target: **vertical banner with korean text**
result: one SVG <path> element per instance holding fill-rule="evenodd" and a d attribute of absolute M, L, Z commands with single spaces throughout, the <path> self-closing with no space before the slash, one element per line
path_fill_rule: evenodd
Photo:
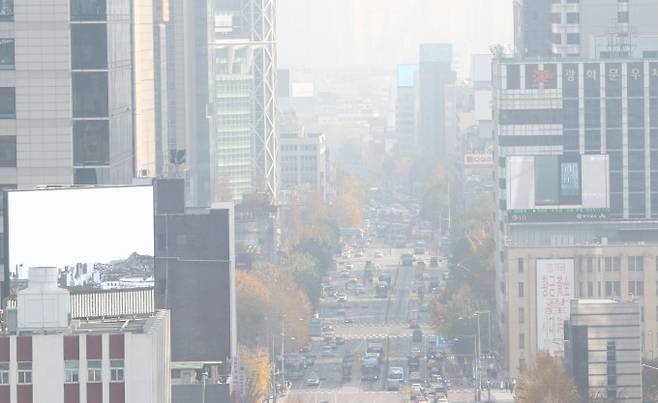
<path fill-rule="evenodd" d="M 563 343 L 564 335 L 564 321 L 570 318 L 570 300 L 574 298 L 574 259 L 537 259 L 537 344 L 539 350 L 543 350 L 553 355 L 564 351 Z"/>

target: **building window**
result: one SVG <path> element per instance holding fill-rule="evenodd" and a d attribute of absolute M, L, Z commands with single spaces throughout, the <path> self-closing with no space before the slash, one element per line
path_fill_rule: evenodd
<path fill-rule="evenodd" d="M 93 24 L 71 24 L 71 59 L 72 69 L 107 69 L 107 24 L 103 23 L 95 23 Z"/>
<path fill-rule="evenodd" d="M 629 256 L 628 259 L 628 271 L 631 272 L 642 272 L 644 271 L 644 267 L 643 262 L 644 264 L 643 256 Z"/>
<path fill-rule="evenodd" d="M 621 270 L 621 258 L 620 256 L 617 256 L 613 257 L 613 271 L 616 272 L 620 272 Z"/>
<path fill-rule="evenodd" d="M 637 281 L 635 282 L 636 294 L 634 295 L 639 296 L 644 296 L 644 281 Z"/>
<path fill-rule="evenodd" d="M 619 281 L 613 281 L 613 295 L 617 297 L 620 297 L 621 295 L 621 282 Z"/>
<path fill-rule="evenodd" d="M 0 87 L 0 119 L 16 119 L 16 91 L 14 87 Z"/>
<path fill-rule="evenodd" d="M 519 358 L 519 370 L 521 371 L 525 370 L 526 365 L 525 363 L 525 359 L 521 358 L 520 360 Z"/>
<path fill-rule="evenodd" d="M 80 118 L 108 117 L 108 77 L 107 72 L 74 72 L 72 75 L 72 89 L 73 111 L 73 118 Z"/>
<path fill-rule="evenodd" d="M 1 363 L 0 364 L 0 384 L 4 385 L 8 385 L 9 383 L 9 363 L 5 362 Z"/>
<path fill-rule="evenodd" d="M 17 154 L 16 143 L 16 136 L 0 136 L 0 168 L 15 168 L 17 165 L 17 159 L 16 152 Z"/>
<path fill-rule="evenodd" d="M 618 12 L 618 23 L 629 23 L 629 12 L 627 11 L 622 11 Z"/>
<path fill-rule="evenodd" d="M 635 296 L 636 294 L 635 281 L 629 281 L 628 284 L 628 295 L 631 296 Z"/>
<path fill-rule="evenodd" d="M 553 33 L 552 35 L 551 33 L 552 39 L 552 43 L 555 44 L 561 44 L 562 42 L 562 35 L 559 33 Z"/>
<path fill-rule="evenodd" d="M 518 273 L 523 273 L 524 271 L 524 263 L 523 259 L 519 258 L 518 260 L 517 267 Z"/>
<path fill-rule="evenodd" d="M 608 272 L 612 272 L 612 257 L 608 256 L 606 257 L 605 258 L 605 271 Z"/>
<path fill-rule="evenodd" d="M 109 120 L 82 120 L 73 122 L 73 136 L 74 162 L 75 166 L 89 166 L 108 165 L 110 157 L 109 144 Z"/>
<path fill-rule="evenodd" d="M 18 365 L 18 384 L 32 384 L 32 362 L 18 362 L 17 367 Z"/>
<path fill-rule="evenodd" d="M 594 283 L 590 281 L 587 283 L 588 291 L 587 296 L 589 297 L 593 297 L 594 295 L 593 284 Z"/>
<path fill-rule="evenodd" d="M 613 296 L 613 290 L 612 281 L 606 281 L 605 284 L 605 295 L 606 297 L 610 297 Z"/>
<path fill-rule="evenodd" d="M 580 44 L 580 34 L 578 33 L 568 33 L 567 36 L 567 44 L 576 45 Z"/>
<path fill-rule="evenodd" d="M 524 324 L 525 320 L 525 312 L 523 307 L 519 307 L 521 308 L 518 308 L 518 320 L 519 324 Z"/>
<path fill-rule="evenodd" d="M 14 12 L 14 0 L 0 0 L 0 21 L 5 21 L 9 20 L 9 21 L 13 20 Z"/>
<path fill-rule="evenodd" d="M 101 360 L 88 360 L 87 364 L 88 370 L 88 383 L 98 383 L 102 382 L 102 364 Z"/>
<path fill-rule="evenodd" d="M 593 272 L 593 259 L 592 257 L 588 257 L 587 260 L 587 271 L 589 272 Z"/>
<path fill-rule="evenodd" d="M 580 22 L 579 17 L 579 13 L 575 12 L 570 12 L 566 14 L 567 20 L 567 24 L 577 24 Z"/>
<path fill-rule="evenodd" d="M 553 24 L 560 24 L 561 22 L 561 13 L 552 13 L 551 16 L 551 20 Z"/>
<path fill-rule="evenodd" d="M 106 0 L 72 0 L 70 5 L 71 21 L 99 21 L 106 20 Z"/>
<path fill-rule="evenodd" d="M 518 296 L 519 298 L 523 298 L 524 296 L 524 284 L 523 282 L 519 282 L 518 285 Z"/>
<path fill-rule="evenodd" d="M 0 70 L 13 70 L 15 67 L 15 44 L 14 39 L 10 39 L 0 38 Z"/>
<path fill-rule="evenodd" d="M 111 370 L 110 368 L 111 374 L 111 381 L 114 382 L 123 382 L 124 380 L 124 361 L 122 360 L 111 360 L 110 362 Z"/>
<path fill-rule="evenodd" d="M 524 334 L 522 333 L 520 334 L 519 335 L 519 349 L 524 349 L 525 347 L 525 341 Z"/>
<path fill-rule="evenodd" d="M 79 383 L 79 361 L 75 360 L 65 360 L 65 383 Z"/>

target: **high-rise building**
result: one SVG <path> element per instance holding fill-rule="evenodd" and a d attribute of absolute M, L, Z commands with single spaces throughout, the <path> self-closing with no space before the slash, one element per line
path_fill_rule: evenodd
<path fill-rule="evenodd" d="M 579 299 L 571 301 L 571 311 L 566 333 L 566 363 L 570 373 L 582 398 L 586 400 L 622 401 L 636 403 L 643 403 L 642 372 L 642 340 L 640 331 L 642 318 L 639 303 L 631 301 L 624 302 L 610 299 Z"/>
<path fill-rule="evenodd" d="M 276 198 L 277 188 L 276 82 L 275 21 L 274 0 L 221 0 L 210 2 L 203 0 L 170 0 L 169 5 L 169 21 L 166 25 L 166 38 L 168 139 L 170 156 L 164 176 L 185 178 L 187 182 L 187 204 L 197 206 L 208 206 L 219 200 L 241 200 L 243 194 L 255 191 L 266 191 Z"/>
<path fill-rule="evenodd" d="M 159 53 L 161 62 L 165 66 L 166 86 L 160 86 L 161 92 L 166 92 L 166 135 L 162 139 L 167 142 L 167 161 L 161 168 L 160 176 L 185 179 L 186 191 L 186 204 L 196 206 L 208 206 L 210 198 L 209 125 L 208 121 L 209 93 L 208 46 L 209 2 L 202 0 L 170 0 L 163 4 L 163 12 L 169 18 L 160 33 L 166 38 Z"/>
<path fill-rule="evenodd" d="M 217 201 L 223 187 L 228 187 L 233 200 L 240 200 L 243 193 L 254 191 L 266 191 L 276 198 L 278 186 L 276 112 L 276 61 L 275 2 L 271 0 L 222 0 L 215 3 L 214 18 L 210 31 L 210 75 L 211 79 L 210 102 L 211 129 L 210 138 L 211 157 L 210 162 L 211 168 L 210 177 L 213 200 Z"/>
<path fill-rule="evenodd" d="M 162 119 L 164 112 L 156 101 L 156 89 L 164 76 L 153 54 L 160 44 L 156 29 L 166 15 L 159 13 L 161 2 L 150 0 L 70 0 L 55 0 L 42 8 L 27 0 L 2 0 L 0 4 L 0 188 L 22 188 L 41 185 L 100 184 L 128 184 L 137 176 L 155 176 L 161 136 L 157 122 Z M 0 199 L 0 217 L 3 204 Z"/>
<path fill-rule="evenodd" d="M 448 153 L 448 138 L 451 134 L 450 129 L 455 126 L 456 112 L 453 117 L 446 113 L 449 102 L 448 97 L 452 93 L 454 98 L 454 91 L 449 91 L 449 86 L 454 83 L 456 76 L 451 67 L 452 61 L 452 46 L 448 44 L 421 44 L 420 49 L 420 55 L 418 77 L 418 119 L 416 124 L 417 144 L 421 155 L 430 161 L 444 161 Z"/>
<path fill-rule="evenodd" d="M 578 59 L 559 58 L 531 59 L 498 58 L 494 64 L 494 110 L 497 213 L 496 254 L 498 321 L 506 350 L 506 364 L 513 377 L 542 349 L 558 354 L 562 349 L 559 339 L 563 321 L 569 316 L 569 300 L 573 298 L 638 298 L 644 319 L 641 323 L 642 351 L 645 358 L 657 343 L 658 319 L 655 314 L 658 304 L 655 273 L 658 256 L 658 110 L 658 59 Z"/>
<path fill-rule="evenodd" d="M 155 111 L 153 105 L 153 61 L 149 51 L 153 46 L 152 0 L 132 2 L 120 0 L 98 1 L 55 1 L 48 7 L 34 7 L 26 1 L 3 1 L 0 31 L 4 33 L 0 39 L 0 109 L 0 183 L 21 186 L 49 184 L 98 184 L 129 183 L 133 177 L 145 173 L 152 176 Z M 131 35 L 134 26 L 141 35 Z"/>
<path fill-rule="evenodd" d="M 652 0 L 636 0 L 632 1 L 614 0 L 560 0 L 556 1 L 546 0 L 515 0 L 515 44 L 517 57 L 537 57 L 553 55 L 562 56 L 607 57 L 641 57 L 646 53 L 654 56 L 658 50 L 658 31 L 653 16 L 658 13 L 658 3 Z"/>
<path fill-rule="evenodd" d="M 552 0 L 514 0 L 514 41 L 516 54 L 521 57 L 533 57 L 550 55 L 552 51 L 551 32 L 551 8 Z"/>
<path fill-rule="evenodd" d="M 395 125 L 398 148 L 401 154 L 408 155 L 413 155 L 416 150 L 416 130 L 418 78 L 418 64 L 397 65 L 396 107 L 395 112 Z"/>
<path fill-rule="evenodd" d="M 280 163 L 280 184 L 281 190 L 310 192 L 319 194 L 323 199 L 327 197 L 328 185 L 328 155 L 325 135 L 321 133 L 307 133 L 303 131 L 296 133 L 287 133 L 281 135 L 279 147 Z"/>

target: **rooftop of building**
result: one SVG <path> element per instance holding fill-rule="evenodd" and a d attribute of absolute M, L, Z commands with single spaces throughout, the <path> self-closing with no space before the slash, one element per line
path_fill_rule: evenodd
<path fill-rule="evenodd" d="M 658 61 L 658 56 L 632 57 L 625 57 L 621 56 L 617 57 L 608 57 L 602 58 L 578 56 L 563 56 L 559 55 L 539 56 L 529 56 L 505 55 L 498 58 L 494 58 L 494 63 L 497 59 L 502 64 L 509 64 L 524 63 L 528 64 L 537 63 L 554 63 L 558 64 L 581 63 L 596 63 L 633 62 Z"/>
<path fill-rule="evenodd" d="M 116 333 L 148 333 L 154 324 L 165 319 L 168 314 L 167 310 L 157 310 L 150 314 L 122 316 L 111 318 L 107 318 L 80 320 L 72 320 L 70 328 L 73 334 Z"/>
<path fill-rule="evenodd" d="M 170 313 L 166 310 L 157 310 L 149 314 L 131 315 L 120 316 L 104 318 L 84 319 L 76 319 L 72 320 L 68 328 L 62 329 L 49 328 L 15 331 L 6 327 L 3 330 L 0 334 L 8 335 L 12 334 L 29 335 L 33 335 L 46 334 L 50 335 L 57 334 L 69 335 L 92 334 L 116 334 L 125 333 L 144 334 L 149 333 L 152 327 L 157 323 L 165 319 Z"/>

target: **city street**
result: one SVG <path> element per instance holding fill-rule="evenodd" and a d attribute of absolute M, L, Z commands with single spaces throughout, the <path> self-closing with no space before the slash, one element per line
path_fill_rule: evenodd
<path fill-rule="evenodd" d="M 409 402 L 411 398 L 411 385 L 415 383 L 422 384 L 430 376 L 425 358 L 433 333 L 428 304 L 432 299 L 430 283 L 439 280 L 435 292 L 446 284 L 443 280 L 444 264 L 441 260 L 436 267 L 430 267 L 431 256 L 427 253 L 416 257 L 413 266 L 402 266 L 401 255 L 414 253 L 410 248 L 388 248 L 383 244 L 365 248 L 362 257 L 343 257 L 337 259 L 336 271 L 331 272 L 324 285 L 327 291 L 321 301 L 320 316 L 325 331 L 322 337 L 314 337 L 306 355 L 313 358 L 313 365 L 306 369 L 303 376 L 292 380 L 292 389 L 287 397 L 288 401 L 296 403 L 355 402 Z M 361 381 L 363 376 L 361 363 L 369 344 L 374 342 L 383 345 L 384 357 L 377 381 Z M 398 390 L 386 391 L 386 374 L 389 367 L 403 367 L 407 379 Z M 450 402 L 473 402 L 474 390 L 456 388 L 449 391 Z M 390 287 L 385 297 L 376 295 L 374 284 L 388 275 L 390 279 Z M 408 358 L 414 354 L 421 357 L 419 368 L 414 371 L 418 380 L 409 380 Z M 509 395 L 492 391 L 492 401 L 509 401 Z M 366 263 L 372 270 L 372 283 L 364 282 Z M 414 327 L 422 332 L 421 339 L 414 340 Z M 353 357 L 345 370 L 343 363 L 346 355 Z M 320 385 L 309 384 L 308 379 L 316 376 Z M 418 262 L 426 263 L 420 270 Z M 343 376 L 346 370 L 349 376 Z M 423 401 L 420 396 L 416 401 Z"/>

